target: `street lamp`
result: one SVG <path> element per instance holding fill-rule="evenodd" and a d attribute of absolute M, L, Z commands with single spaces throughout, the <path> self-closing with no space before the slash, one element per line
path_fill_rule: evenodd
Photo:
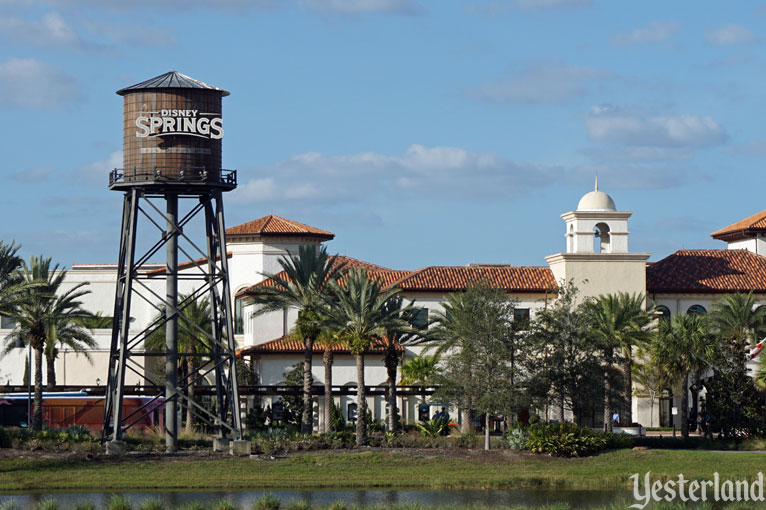
<path fill-rule="evenodd" d="M 28 402 L 27 409 L 28 407 L 27 420 L 27 429 L 31 428 L 31 392 L 32 370 L 31 342 L 27 342 L 26 346 L 28 346 Z M 14 347 L 17 348 L 25 348 L 25 343 L 20 335 L 16 340 Z"/>

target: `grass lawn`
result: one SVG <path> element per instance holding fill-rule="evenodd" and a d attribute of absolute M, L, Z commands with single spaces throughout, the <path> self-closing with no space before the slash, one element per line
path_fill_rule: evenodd
<path fill-rule="evenodd" d="M 454 454 L 431 450 L 420 450 L 415 452 L 375 451 L 358 453 L 326 452 L 298 454 L 275 460 L 270 459 L 162 457 L 150 460 L 58 458 L 24 458 L 5 456 L 0 459 L 0 491 L 51 490 L 84 490 L 219 489 L 249 489 L 378 488 L 523 488 L 537 487 L 608 488 L 631 487 L 628 477 L 634 473 L 653 472 L 652 476 L 674 478 L 681 472 L 688 478 L 710 479 L 715 471 L 723 478 L 742 479 L 751 477 L 766 468 L 766 455 L 753 453 L 722 453 L 705 451 L 649 450 L 644 451 L 620 450 L 580 459 L 559 459 L 546 456 L 516 455 L 500 452 L 465 452 Z"/>

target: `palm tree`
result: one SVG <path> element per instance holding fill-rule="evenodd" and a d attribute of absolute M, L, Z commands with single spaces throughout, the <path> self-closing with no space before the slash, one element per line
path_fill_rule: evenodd
<path fill-rule="evenodd" d="M 370 277 L 363 268 L 354 268 L 344 276 L 342 285 L 335 281 L 331 282 L 332 298 L 328 298 L 325 323 L 330 330 L 338 332 L 338 337 L 348 345 L 355 358 L 357 371 L 357 408 L 356 441 L 357 446 L 363 446 L 366 442 L 366 401 L 364 363 L 364 353 L 369 350 L 374 339 L 381 338 L 386 331 L 399 327 L 403 327 L 406 323 L 398 316 L 398 310 L 387 303 L 400 291 L 396 288 L 383 290 L 380 281 Z"/>
<path fill-rule="evenodd" d="M 394 296 L 385 303 L 384 315 L 398 319 L 386 322 L 383 328 L 382 334 L 379 339 L 385 347 L 384 362 L 387 372 L 387 392 L 386 397 L 388 401 L 386 427 L 389 432 L 395 432 L 398 428 L 398 414 L 396 385 L 398 365 L 402 357 L 402 347 L 406 345 L 413 345 L 426 341 L 427 331 L 418 329 L 412 325 L 414 317 L 413 302 L 405 306 L 402 297 Z"/>
<path fill-rule="evenodd" d="M 179 305 L 180 315 L 178 323 L 178 353 L 199 354 L 209 351 L 209 333 L 212 329 L 210 302 L 206 296 L 190 301 L 190 296 L 181 294 L 179 298 Z M 200 358 L 196 356 L 178 356 L 179 380 L 191 383 L 196 379 L 200 366 Z M 145 339 L 145 349 L 153 351 L 164 351 L 166 347 L 165 328 L 161 326 Z M 192 405 L 186 405 L 186 420 L 185 427 L 186 431 L 192 431 L 194 424 L 194 414 Z M 195 397 L 194 384 L 189 384 L 186 392 L 189 399 L 193 401 Z M 153 319 L 155 323 L 162 320 L 165 311 Z"/>
<path fill-rule="evenodd" d="M 281 257 L 279 263 L 285 273 L 284 277 L 268 273 L 263 273 L 271 285 L 263 288 L 258 295 L 254 296 L 254 303 L 262 305 L 259 314 L 291 308 L 298 308 L 300 329 L 303 334 L 304 354 L 304 367 L 303 408 L 301 427 L 301 433 L 312 433 L 312 417 L 311 384 L 313 345 L 321 331 L 320 322 L 320 314 L 325 306 L 329 292 L 329 284 L 335 281 L 341 273 L 345 264 L 336 262 L 336 256 L 329 256 L 325 247 L 318 249 L 313 246 L 300 246 L 297 256 Z"/>
<path fill-rule="evenodd" d="M 679 314 L 672 317 L 671 321 L 660 321 L 650 347 L 651 360 L 669 375 L 676 385 L 680 383 L 681 391 L 681 430 L 683 437 L 687 438 L 689 433 L 688 420 L 688 396 L 689 378 L 691 374 L 698 374 L 709 367 L 716 351 L 717 344 L 714 336 L 710 334 L 706 316 L 698 314 Z"/>
<path fill-rule="evenodd" d="M 322 329 L 317 340 L 317 341 L 323 348 L 324 386 L 324 403 L 323 432 L 328 433 L 333 431 L 333 412 L 332 379 L 332 368 L 334 361 L 333 349 L 343 343 L 340 338 L 337 332 L 326 329 Z"/>
<path fill-rule="evenodd" d="M 12 316 L 14 313 L 24 288 L 24 283 L 17 270 L 21 267 L 22 260 L 17 254 L 20 247 L 14 243 L 6 244 L 0 240 L 0 315 L 7 316 Z"/>
<path fill-rule="evenodd" d="M 96 343 L 93 338 L 89 329 L 82 324 L 90 321 L 79 316 L 75 318 L 68 314 L 61 317 L 55 322 L 49 325 L 46 337 L 45 353 L 47 376 L 47 390 L 53 390 L 56 385 L 55 361 L 60 351 L 61 346 L 82 354 L 91 362 L 91 357 L 87 350 L 96 347 Z"/>
<path fill-rule="evenodd" d="M 42 362 L 46 344 L 52 341 L 51 336 L 57 328 L 77 323 L 92 315 L 82 308 L 80 298 L 90 292 L 82 288 L 88 284 L 83 282 L 62 293 L 58 294 L 67 272 L 56 266 L 51 267 L 51 258 L 31 256 L 29 265 L 22 261 L 21 279 L 28 284 L 35 284 L 23 291 L 23 300 L 17 307 L 13 316 L 17 324 L 6 340 L 5 352 L 9 351 L 18 339 L 29 343 L 34 351 L 35 365 L 35 385 L 34 408 L 32 419 L 32 428 L 39 431 L 42 427 Z"/>
<path fill-rule="evenodd" d="M 402 374 L 401 385 L 416 385 L 421 387 L 421 395 L 422 403 L 425 403 L 426 399 L 425 391 L 427 386 L 432 385 L 439 372 L 438 366 L 440 359 L 440 353 L 430 354 L 424 354 L 411 358 L 405 361 L 402 367 Z"/>
<path fill-rule="evenodd" d="M 621 419 L 628 423 L 632 423 L 632 379 L 633 347 L 645 344 L 650 338 L 649 326 L 651 319 L 644 309 L 644 295 L 638 294 L 619 293 L 603 295 L 591 302 L 586 307 L 591 314 L 592 332 L 596 340 L 603 346 L 605 367 L 604 374 L 605 393 L 604 400 L 604 425 L 607 431 L 611 431 L 613 427 L 611 397 L 612 392 L 610 374 L 614 360 L 614 349 L 621 349 L 622 353 L 623 375 L 626 409 Z"/>
<path fill-rule="evenodd" d="M 738 352 L 744 352 L 752 344 L 756 344 L 761 337 L 766 333 L 766 307 L 758 306 L 756 298 L 751 290 L 748 294 L 738 293 L 724 295 L 719 301 L 715 303 L 709 317 L 711 327 L 721 338 L 725 340 Z M 737 359 L 742 359 L 744 364 L 745 357 L 740 355 Z"/>

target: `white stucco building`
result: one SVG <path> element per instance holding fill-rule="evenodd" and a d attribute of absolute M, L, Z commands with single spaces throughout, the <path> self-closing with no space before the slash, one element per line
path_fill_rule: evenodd
<path fill-rule="evenodd" d="M 562 214 L 563 252 L 545 257 L 546 265 L 527 267 L 504 265 L 435 266 L 418 269 L 392 269 L 342 256 L 348 266 L 362 266 L 388 284 L 400 287 L 403 296 L 423 308 L 421 318 L 439 309 L 446 293 L 464 290 L 471 282 L 485 280 L 502 288 L 517 301 L 518 318 L 532 317 L 556 298 L 556 282 L 574 279 L 584 297 L 617 292 L 644 293 L 648 306 L 661 306 L 662 312 L 670 315 L 708 310 L 722 294 L 753 291 L 762 302 L 766 297 L 766 210 L 711 234 L 727 244 L 718 250 L 680 250 L 657 262 L 647 263 L 650 254 L 629 251 L 629 220 L 633 212 L 619 210 L 612 198 L 597 188 L 583 196 L 574 210 Z M 234 294 L 236 341 L 241 355 L 252 361 L 261 385 L 275 385 L 284 382 L 284 372 L 303 359 L 302 346 L 286 338 L 298 314 L 293 309 L 255 317 L 248 298 L 264 280 L 263 273 L 279 273 L 279 257 L 296 254 L 300 245 L 319 245 L 334 238 L 331 232 L 272 215 L 229 228 L 227 234 L 231 288 Z M 56 361 L 58 384 L 92 386 L 105 383 L 111 330 L 95 330 L 93 334 L 99 346 L 91 352 L 90 363 L 83 355 L 64 350 Z M 88 281 L 91 293 L 84 298 L 85 308 L 109 317 L 113 312 L 116 265 L 76 264 L 67 273 L 66 286 Z M 635 420 L 646 426 L 671 425 L 670 409 L 680 401 L 678 395 L 661 399 L 650 413 L 648 402 L 637 389 L 632 405 Z M 16 350 L 0 359 L 0 384 L 21 385 L 26 351 Z M 355 384 L 356 376 L 353 358 L 343 349 L 336 350 L 332 384 L 341 386 Z M 386 373 L 380 351 L 373 350 L 366 357 L 368 386 L 384 385 Z M 132 309 L 131 332 L 139 332 L 158 313 L 150 303 L 135 300 Z M 164 291 L 164 265 L 146 266 L 150 284 L 161 295 Z M 413 418 L 416 412 L 417 396 L 400 399 L 403 418 Z M 324 378 L 321 350 L 317 349 L 313 361 L 313 377 L 320 385 Z M 370 397 L 369 405 L 378 420 L 385 415 L 383 397 Z M 200 271 L 199 261 L 181 264 L 184 272 Z M 4 318 L 0 335 L 0 343 L 13 325 Z M 179 292 L 189 293 L 193 281 L 183 280 Z M 345 409 L 352 396 L 335 399 Z M 129 374 L 125 384 L 136 384 L 140 378 Z M 412 357 L 417 351 L 407 348 L 404 357 Z"/>

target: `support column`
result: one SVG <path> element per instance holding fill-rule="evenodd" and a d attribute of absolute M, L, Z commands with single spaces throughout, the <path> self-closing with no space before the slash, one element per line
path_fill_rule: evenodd
<path fill-rule="evenodd" d="M 178 362 L 178 314 L 177 305 L 178 289 L 177 282 L 178 260 L 178 235 L 177 231 L 178 213 L 178 196 L 174 194 L 167 194 L 166 199 L 167 204 L 166 229 L 167 242 L 166 247 L 166 312 L 168 319 L 166 326 L 165 397 L 165 432 L 166 453 L 172 453 L 177 451 L 178 426 L 178 399 L 176 395 Z"/>

